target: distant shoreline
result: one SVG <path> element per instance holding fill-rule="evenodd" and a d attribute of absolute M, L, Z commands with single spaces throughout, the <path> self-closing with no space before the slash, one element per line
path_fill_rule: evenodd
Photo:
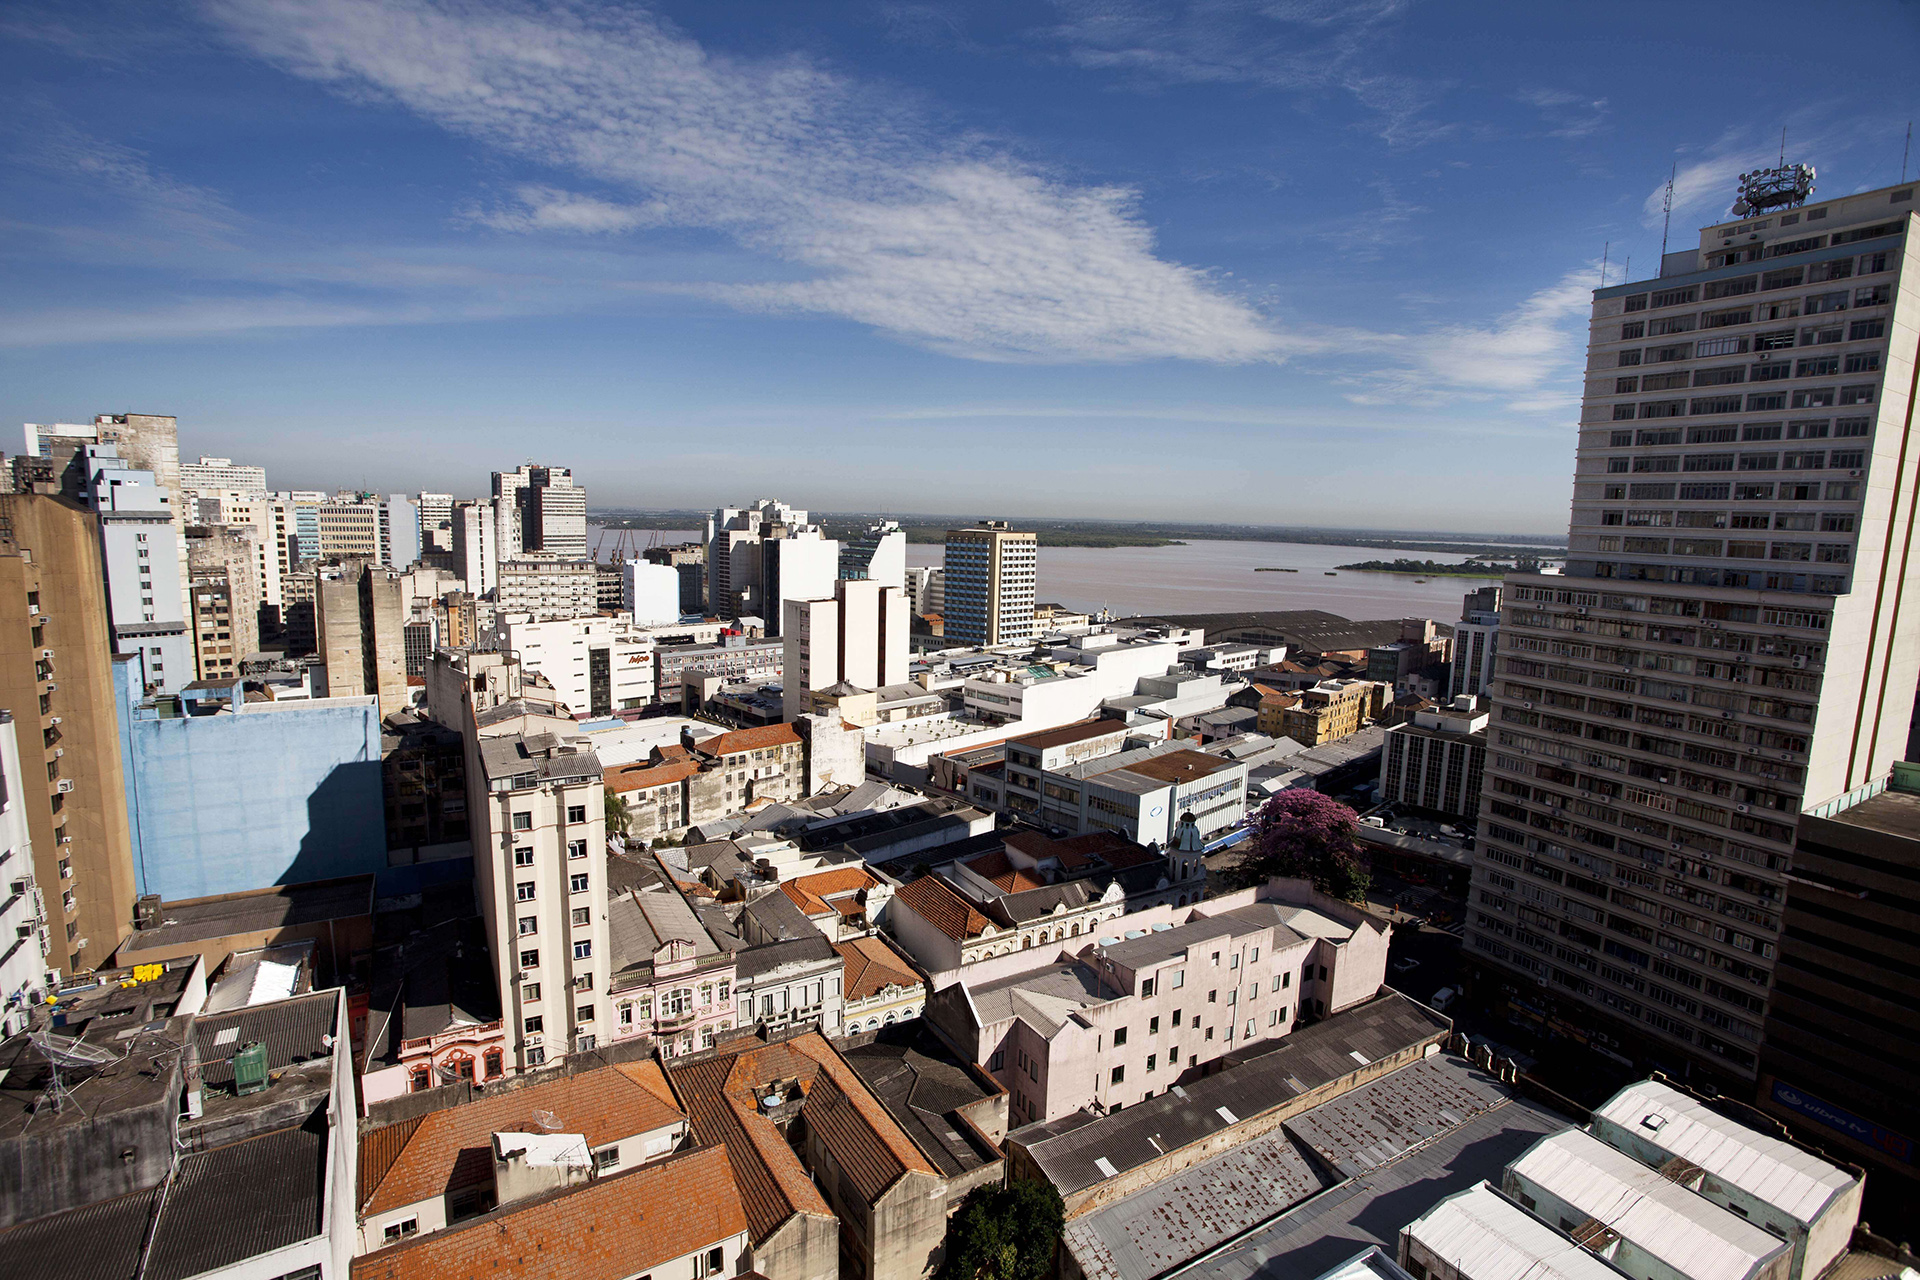
<path fill-rule="evenodd" d="M 1053 521 L 1033 520 L 1014 523 L 1035 533 L 1040 547 L 1156 548 L 1208 541 L 1234 541 L 1351 547 L 1382 550 L 1506 557 L 1529 554 L 1558 559 L 1566 554 L 1563 547 L 1527 542 L 1499 542 L 1375 536 L 1348 532 L 1224 525 L 1128 524 L 1094 521 Z M 672 512 L 590 517 L 590 523 L 609 530 L 682 530 L 699 526 L 703 517 Z M 943 545 L 948 529 L 963 526 L 963 521 L 928 523 L 924 518 L 899 522 L 910 544 Z M 864 522 L 822 513 L 817 519 L 829 537 L 848 535 L 860 529 Z"/>
<path fill-rule="evenodd" d="M 1337 570 L 1423 577 L 1447 576 L 1452 577 L 1499 578 L 1518 571 L 1515 565 L 1471 561 L 1460 563 L 1444 563 L 1400 559 L 1392 561 L 1366 561 L 1336 566 Z"/>

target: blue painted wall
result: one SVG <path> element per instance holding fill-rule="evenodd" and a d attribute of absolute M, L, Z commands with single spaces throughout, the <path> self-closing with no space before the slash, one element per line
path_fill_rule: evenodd
<path fill-rule="evenodd" d="M 377 705 L 285 704 L 273 711 L 160 719 L 122 694 L 121 727 L 138 890 L 171 899 L 199 897 L 383 870 L 387 858 Z"/>

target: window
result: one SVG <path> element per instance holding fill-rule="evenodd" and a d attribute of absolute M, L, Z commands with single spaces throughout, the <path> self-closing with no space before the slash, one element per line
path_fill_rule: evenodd
<path fill-rule="evenodd" d="M 1115 1030 L 1114 1035 L 1113 1043 L 1116 1048 L 1123 1046 L 1127 1043 L 1127 1036 L 1128 1028 L 1122 1027 Z"/>
<path fill-rule="evenodd" d="M 1318 978 L 1322 981 L 1326 981 L 1328 976 L 1328 971 L 1326 965 L 1320 965 L 1318 968 Z"/>
<path fill-rule="evenodd" d="M 573 943 L 573 954 L 575 959 L 583 959 L 590 958 L 592 954 L 592 944 L 590 940 L 581 940 Z"/>
<path fill-rule="evenodd" d="M 1155 980 L 1150 977 L 1142 980 L 1140 993 L 1142 997 L 1149 997 L 1154 996 Z"/>
<path fill-rule="evenodd" d="M 518 929 L 520 936 L 528 936 L 536 934 L 538 929 L 538 917 L 520 917 L 518 924 Z"/>
<path fill-rule="evenodd" d="M 585 873 L 579 873 L 570 876 L 570 892 L 575 893 L 583 893 L 589 890 L 589 875 Z"/>
<path fill-rule="evenodd" d="M 526 969 L 538 968 L 540 962 L 538 950 L 524 950 L 519 953 L 519 963 L 521 968 Z"/>
<path fill-rule="evenodd" d="M 1110 1083 L 1116 1085 L 1122 1083 L 1124 1079 L 1124 1065 L 1112 1067 L 1110 1075 Z"/>
<path fill-rule="evenodd" d="M 528 1034 L 535 1034 L 543 1032 L 544 1026 L 544 1018 L 539 1015 L 529 1015 L 523 1019 L 523 1031 Z"/>
<path fill-rule="evenodd" d="M 1875 388 L 1871 385 L 1842 387 L 1839 397 L 1838 402 L 1841 406 L 1849 406 L 1873 403 Z"/>
<path fill-rule="evenodd" d="M 594 1165 L 597 1170 L 606 1170 L 616 1168 L 620 1165 L 621 1160 L 619 1148 L 616 1144 L 593 1152 Z"/>
<path fill-rule="evenodd" d="M 523 985 L 522 994 L 523 1001 L 533 1002 L 541 1000 L 541 984 L 537 982 L 531 982 Z"/>
<path fill-rule="evenodd" d="M 536 882 L 529 881 L 527 882 L 519 882 L 516 886 L 516 899 L 523 902 L 535 900 L 536 894 Z"/>
<path fill-rule="evenodd" d="M 1158 1016 L 1150 1018 L 1149 1031 L 1149 1035 L 1157 1035 L 1160 1029 L 1160 1020 Z"/>
<path fill-rule="evenodd" d="M 394 1223 L 388 1224 L 384 1229 L 383 1236 L 384 1242 L 394 1242 L 418 1233 L 418 1220 L 416 1216 L 406 1218 Z"/>
<path fill-rule="evenodd" d="M 588 926 L 591 922 L 590 908 L 584 907 L 572 909 L 571 916 L 571 922 L 573 926 L 578 927 Z"/>
<path fill-rule="evenodd" d="M 515 848 L 514 853 L 514 866 L 519 867 L 531 867 L 534 862 L 534 850 L 530 848 Z"/>
<path fill-rule="evenodd" d="M 529 1066 L 539 1066 L 544 1064 L 545 1058 L 544 1048 L 537 1046 L 526 1049 L 526 1059 Z"/>
<path fill-rule="evenodd" d="M 516 831 L 530 831 L 532 827 L 532 814 L 528 812 L 517 812 L 512 814 L 511 819 L 512 829 Z"/>
<path fill-rule="evenodd" d="M 1207 997 L 1208 1003 L 1217 1003 L 1217 990 L 1210 990 Z"/>
<path fill-rule="evenodd" d="M 588 1023 L 594 1021 L 595 1015 L 595 1006 L 591 1003 L 578 1005 L 575 1011 L 575 1021 L 579 1023 Z"/>
<path fill-rule="evenodd" d="M 1184 984 L 1184 970 L 1173 971 L 1171 985 L 1171 989 L 1180 989 Z"/>
<path fill-rule="evenodd" d="M 586 805 L 569 805 L 566 811 L 566 821 L 570 824 L 577 824 L 586 822 Z"/>
<path fill-rule="evenodd" d="M 568 841 L 567 850 L 569 859 L 584 859 L 587 855 L 587 844 L 585 840 Z"/>

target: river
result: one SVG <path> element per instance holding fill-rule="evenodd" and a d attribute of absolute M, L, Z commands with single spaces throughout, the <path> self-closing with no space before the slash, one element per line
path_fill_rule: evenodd
<path fill-rule="evenodd" d="M 1457 564 L 1464 556 L 1314 544 L 1206 540 L 1165 547 L 1040 547 L 1038 555 L 1038 600 L 1090 612 L 1106 606 L 1120 616 L 1319 608 L 1357 621 L 1423 615 L 1448 623 L 1458 618 L 1463 595 L 1499 579 L 1438 576 L 1421 581 L 1410 575 L 1342 571 L 1326 576 L 1338 564 L 1409 556 Z M 701 540 L 700 531 L 637 531 L 633 536 L 640 547 Z M 944 548 L 935 544 L 909 544 L 907 564 L 940 566 Z M 1298 573 L 1258 573 L 1259 567 L 1294 568 Z M 610 554 L 614 535 L 607 532 L 602 554 Z"/>

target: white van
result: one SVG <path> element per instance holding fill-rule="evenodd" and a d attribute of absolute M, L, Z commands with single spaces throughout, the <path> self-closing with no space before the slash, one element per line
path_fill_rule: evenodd
<path fill-rule="evenodd" d="M 1457 997 L 1459 993 L 1455 988 L 1450 986 L 1439 989 L 1429 1002 L 1430 1007 L 1436 1011 L 1444 1012 Z"/>

